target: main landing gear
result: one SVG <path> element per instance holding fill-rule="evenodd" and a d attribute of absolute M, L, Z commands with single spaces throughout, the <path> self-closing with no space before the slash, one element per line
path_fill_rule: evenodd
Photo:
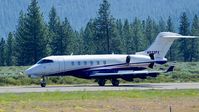
<path fill-rule="evenodd" d="M 105 86 L 106 80 L 104 79 L 99 79 L 98 81 L 98 85 L 101 86 Z"/>
<path fill-rule="evenodd" d="M 46 83 L 45 78 L 43 75 L 40 81 L 41 88 L 42 87 L 46 87 Z"/>
<path fill-rule="evenodd" d="M 107 79 L 98 79 L 98 85 L 101 86 L 105 86 L 106 80 Z M 113 86 L 119 86 L 119 80 L 115 79 L 111 79 L 111 82 Z"/>
<path fill-rule="evenodd" d="M 119 80 L 115 79 L 112 79 L 111 81 L 113 86 L 119 86 Z"/>

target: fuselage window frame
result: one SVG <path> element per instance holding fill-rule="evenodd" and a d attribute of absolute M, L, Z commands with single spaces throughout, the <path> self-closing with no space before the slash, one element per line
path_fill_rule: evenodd
<path fill-rule="evenodd" d="M 93 61 L 90 61 L 90 65 L 93 65 Z"/>
<path fill-rule="evenodd" d="M 81 64 L 81 62 L 79 60 L 78 63 L 79 67 Z"/>
<path fill-rule="evenodd" d="M 72 60 L 71 65 L 74 66 L 75 64 L 74 60 L 73 62 Z"/>
<path fill-rule="evenodd" d="M 87 61 L 84 61 L 84 65 L 87 65 Z"/>
<path fill-rule="evenodd" d="M 103 64 L 106 65 L 106 61 L 104 59 Z"/>

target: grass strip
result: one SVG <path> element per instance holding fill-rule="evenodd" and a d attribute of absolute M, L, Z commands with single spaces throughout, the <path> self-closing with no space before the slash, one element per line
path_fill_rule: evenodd
<path fill-rule="evenodd" d="M 20 101 L 26 102 L 37 101 L 55 101 L 74 100 L 90 100 L 92 99 L 97 100 L 101 100 L 113 98 L 139 98 L 143 99 L 158 98 L 163 98 L 190 97 L 199 97 L 199 90 L 193 89 L 191 90 L 140 90 L 122 91 L 96 91 L 90 92 L 86 91 L 70 92 L 52 92 L 34 93 L 20 93 L 16 94 L 10 93 L 6 93 L 0 94 L 0 103 L 8 103 Z"/>

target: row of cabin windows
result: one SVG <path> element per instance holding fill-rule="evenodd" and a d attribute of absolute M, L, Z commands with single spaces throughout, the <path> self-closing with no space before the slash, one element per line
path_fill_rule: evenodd
<path fill-rule="evenodd" d="M 100 65 L 100 63 L 103 63 L 105 66 L 106 62 L 106 61 L 101 62 L 99 61 L 79 61 L 77 62 L 75 63 L 73 60 L 71 63 L 71 65 L 74 65 L 77 63 L 77 65 L 80 65 L 78 66 L 83 65 L 93 65 L 95 63 L 98 65 Z"/>

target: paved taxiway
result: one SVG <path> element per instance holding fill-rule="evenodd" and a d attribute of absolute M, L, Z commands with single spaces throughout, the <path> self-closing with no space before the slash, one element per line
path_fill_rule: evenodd
<path fill-rule="evenodd" d="M 44 88 L 42 88 L 38 85 L 39 86 L 18 86 L 0 87 L 0 93 L 17 93 L 34 92 L 51 92 L 58 91 L 62 92 L 79 91 L 99 91 L 116 90 L 139 90 L 156 89 L 199 89 L 199 83 L 146 83 L 144 84 L 122 84 L 118 87 L 113 87 L 110 85 L 108 85 L 104 87 L 100 87 L 97 85 L 75 85 L 57 86 L 48 86 Z"/>

